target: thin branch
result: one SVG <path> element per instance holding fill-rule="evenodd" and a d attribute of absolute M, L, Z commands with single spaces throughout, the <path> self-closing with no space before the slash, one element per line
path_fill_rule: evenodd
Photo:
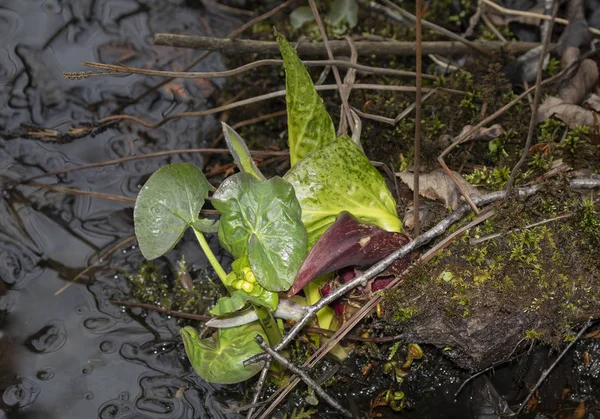
<path fill-rule="evenodd" d="M 575 337 L 565 348 L 549 368 L 544 371 L 537 382 L 531 390 L 527 397 L 524 399 L 516 413 L 517 417 L 521 413 L 529 400 L 535 392 L 541 385 L 543 382 L 560 361 L 563 357 L 570 349 L 581 337 L 586 330 L 591 326 L 593 318 L 589 318 L 579 332 Z"/>
<path fill-rule="evenodd" d="M 154 129 L 158 128 L 172 120 L 184 117 L 195 117 L 208 115 L 225 111 L 271 99 L 285 96 L 285 90 L 278 91 L 258 96 L 232 103 L 215 108 L 199 111 L 186 112 L 168 116 L 161 121 L 154 124 L 133 116 L 125 114 L 109 116 L 98 121 L 98 125 L 103 125 L 116 122 L 116 121 L 129 120 L 149 128 Z M 383 91 L 393 91 L 414 92 L 416 87 L 406 86 L 368 84 L 355 84 L 354 89 L 376 90 Z M 317 91 L 339 90 L 336 85 L 323 85 L 315 87 Z M 456 94 L 464 94 L 465 92 L 453 89 L 437 88 L 441 91 Z M 428 91 L 431 89 L 423 89 L 423 91 Z"/>
<path fill-rule="evenodd" d="M 18 181 L 14 181 L 13 179 L 2 178 L 0 181 L 6 184 L 9 184 L 42 188 L 66 194 L 73 195 L 85 196 L 93 198 L 98 198 L 113 201 L 129 204 L 134 204 L 136 199 L 123 196 L 82 190 L 73 188 L 68 188 L 57 185 L 48 184 L 36 182 L 30 182 L 22 183 Z"/>
<path fill-rule="evenodd" d="M 506 188 L 509 194 L 512 190 L 518 171 L 526 161 L 533 138 L 534 131 L 537 124 L 537 109 L 538 109 L 541 97 L 541 89 L 538 87 L 541 85 L 544 62 L 548 49 L 556 16 L 558 12 L 559 3 L 557 0 L 553 0 L 552 16 L 547 26 L 542 51 L 538 60 L 536 80 L 536 86 L 532 108 L 532 112 L 527 137 L 523 152 L 519 160 L 512 170 L 509 180 L 507 181 Z"/>
<path fill-rule="evenodd" d="M 257 24 L 275 15 L 287 7 L 293 0 L 286 0 L 286 1 L 261 15 L 247 22 L 229 33 L 226 37 L 229 38 L 235 38 L 243 33 L 243 32 Z M 127 107 L 137 102 L 150 93 L 174 80 L 170 78 L 159 83 L 153 86 L 118 108 L 116 111 L 117 114 L 122 112 Z M 186 66 L 183 70 L 187 71 L 191 69 L 199 63 L 211 55 L 213 51 L 206 51 L 199 57 Z"/>
<path fill-rule="evenodd" d="M 539 13 L 532 12 L 519 10 L 511 9 L 506 8 L 495 3 L 490 0 L 481 0 L 484 4 L 504 14 L 527 17 L 532 17 L 537 19 L 549 21 L 552 19 L 551 16 Z M 556 18 L 554 22 L 564 25 L 568 25 L 569 21 L 566 19 L 560 18 Z M 600 35 L 600 30 L 590 27 L 589 26 L 588 31 L 595 35 Z"/>
<path fill-rule="evenodd" d="M 262 349 L 272 357 L 279 363 L 296 374 L 325 401 L 340 412 L 345 416 L 351 418 L 353 417 L 352 413 L 340 405 L 339 403 L 323 390 L 321 386 L 315 381 L 303 370 L 297 367 L 286 358 L 270 347 L 264 340 L 261 335 L 257 335 L 255 339 Z"/>
<path fill-rule="evenodd" d="M 445 162 L 444 157 L 448 154 L 458 145 L 470 139 L 470 137 L 482 127 L 493 121 L 515 105 L 539 86 L 534 85 L 522 93 L 514 99 L 503 106 L 498 110 L 474 126 L 468 131 L 462 133 L 455 138 L 454 142 L 447 147 L 438 157 L 438 161 L 450 178 L 455 184 L 465 199 L 472 207 L 475 212 L 478 211 L 475 205 L 466 192 L 458 182 Z M 554 75 L 544 80 L 540 83 L 540 87 L 558 79 L 575 67 L 583 60 L 595 54 L 600 50 L 592 50 L 581 57 L 570 65 Z"/>
<path fill-rule="evenodd" d="M 329 42 L 326 31 L 314 0 L 309 0 L 309 4 L 313 14 L 321 35 L 329 60 L 335 60 L 334 56 L 329 44 Z M 342 81 L 337 67 L 333 66 L 332 68 L 335 80 L 338 87 L 339 93 L 342 101 L 342 105 L 348 124 L 352 127 L 354 126 L 354 122 L 350 110 L 348 102 L 348 98 L 344 93 L 344 87 L 342 87 Z M 340 134 L 345 134 L 345 132 L 341 132 Z M 356 54 L 356 51 L 352 52 Z"/>
<path fill-rule="evenodd" d="M 62 169 L 53 172 L 43 173 L 29 178 L 22 181 L 16 181 L 14 183 L 25 184 L 39 178 L 55 176 L 72 172 L 113 165 L 134 161 L 171 155 L 182 154 L 202 153 L 211 154 L 228 154 L 231 152 L 227 149 L 217 148 L 196 148 L 192 149 L 183 149 L 171 150 L 131 156 L 94 163 L 84 164 L 70 168 Z M 289 151 L 267 151 L 251 150 L 249 154 L 256 156 L 285 156 L 289 155 Z"/>
<path fill-rule="evenodd" d="M 63 73 L 64 77 L 68 79 L 77 78 L 85 78 L 89 76 L 97 76 L 121 74 L 139 74 L 143 75 L 176 78 L 191 78 L 189 79 L 201 78 L 206 79 L 228 77 L 238 75 L 253 69 L 265 66 L 282 65 L 283 60 L 279 59 L 265 59 L 252 62 L 230 70 L 214 72 L 168 71 L 137 68 L 118 64 L 106 64 L 102 63 L 85 61 L 83 65 L 89 67 L 110 71 L 107 73 L 78 72 L 72 73 Z M 374 67 L 341 60 L 306 60 L 302 63 L 307 66 L 334 66 L 353 69 L 369 74 L 393 75 L 398 76 L 416 77 L 416 73 L 409 71 L 378 67 Z M 432 80 L 436 80 L 437 76 L 426 74 L 422 77 Z"/>
<path fill-rule="evenodd" d="M 242 40 L 235 40 L 227 38 L 215 38 L 202 36 L 159 33 L 154 36 L 154 44 L 211 51 L 217 51 L 225 55 L 242 55 L 255 54 L 275 56 L 279 55 L 279 48 L 277 43 L 272 41 Z M 523 53 L 540 45 L 540 43 L 528 42 L 512 42 L 508 44 L 493 41 L 477 42 L 468 41 L 458 37 L 462 43 L 443 41 L 423 42 L 423 54 L 461 55 L 479 53 L 484 49 L 490 53 L 496 53 L 502 51 L 509 53 Z M 362 57 L 375 55 L 382 56 L 414 56 L 415 50 L 415 42 L 385 41 L 356 41 L 357 54 Z M 327 57 L 327 52 L 322 42 L 303 42 L 298 45 L 297 51 L 300 56 Z M 333 40 L 329 42 L 333 54 L 337 56 L 349 56 L 351 52 L 347 41 Z M 470 43 L 474 48 L 463 43 Z"/>
<path fill-rule="evenodd" d="M 444 28 L 425 20 L 421 19 L 422 24 L 423 26 L 462 44 L 479 53 L 489 57 L 493 56 L 493 52 L 480 44 L 468 40 Z M 417 21 L 417 17 L 408 12 L 389 0 L 381 0 L 384 4 L 399 14 L 404 18 L 408 19 L 414 23 Z M 376 6 L 383 7 L 373 2 L 370 2 L 371 7 L 376 8 L 378 7 Z M 423 54 L 430 54 L 429 52 L 423 51 Z M 393 17 L 390 13 L 386 15 Z M 447 55 L 443 51 L 442 54 Z"/>
<path fill-rule="evenodd" d="M 421 145 L 421 127 L 422 97 L 422 79 L 421 75 L 422 71 L 422 19 L 421 0 L 416 0 L 416 71 L 417 75 L 416 79 L 415 120 L 415 133 L 413 155 L 413 168 L 414 174 L 413 181 L 414 185 L 413 190 L 414 235 L 415 237 L 420 235 L 419 196 L 419 192 Z"/>
<path fill-rule="evenodd" d="M 156 306 L 149 304 L 130 301 L 111 300 L 112 304 L 133 308 L 140 308 L 165 314 L 170 316 L 183 318 L 205 322 L 213 318 L 212 316 L 187 313 L 175 311 Z"/>

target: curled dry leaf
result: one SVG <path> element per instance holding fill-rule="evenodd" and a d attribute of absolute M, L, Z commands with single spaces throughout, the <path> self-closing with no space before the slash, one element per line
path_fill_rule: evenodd
<path fill-rule="evenodd" d="M 498 137 L 504 133 L 503 128 L 499 124 L 495 124 L 490 127 L 482 127 L 473 132 L 469 134 L 472 129 L 472 125 L 466 125 L 462 130 L 459 137 L 463 138 L 463 135 L 467 135 L 464 141 L 479 140 L 485 140 L 490 141 Z"/>
<path fill-rule="evenodd" d="M 559 92 L 560 97 L 564 103 L 574 104 L 578 104 L 582 102 L 588 92 L 594 87 L 598 80 L 599 75 L 597 63 L 590 59 L 585 59 L 580 65 L 574 77 L 570 79 L 566 86 L 562 87 Z"/>
<path fill-rule="evenodd" d="M 434 200 L 438 200 L 455 210 L 460 202 L 461 194 L 458 188 L 448 174 L 441 169 L 437 169 L 429 173 L 421 173 L 419 176 L 419 194 L 426 198 Z M 469 196 L 475 196 L 480 194 L 476 187 L 467 182 L 459 173 L 452 171 L 453 176 Z M 414 174 L 408 170 L 397 174 L 403 182 L 407 184 L 412 190 L 414 186 Z"/>
<path fill-rule="evenodd" d="M 588 109 L 590 109 L 597 112 L 600 112 L 600 95 L 596 94 L 597 93 L 592 93 L 583 103 L 584 106 Z"/>
<path fill-rule="evenodd" d="M 561 99 L 554 97 L 548 97 L 538 109 L 536 117 L 538 123 L 554 116 L 566 123 L 571 129 L 581 125 L 588 126 L 595 126 L 593 111 L 588 110 L 578 105 L 564 103 Z"/>

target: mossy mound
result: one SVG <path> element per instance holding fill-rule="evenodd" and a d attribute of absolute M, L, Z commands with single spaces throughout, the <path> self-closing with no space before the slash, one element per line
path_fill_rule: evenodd
<path fill-rule="evenodd" d="M 399 288 L 384 295 L 385 328 L 394 333 L 403 333 L 406 341 L 431 344 L 440 348 L 461 367 L 471 370 L 479 370 L 506 359 L 522 341 L 534 339 L 555 347 L 573 338 L 575 323 L 600 314 L 600 263 L 596 255 L 600 237 L 600 206 L 589 197 L 583 199 L 564 190 L 557 192 L 555 184 L 548 192 L 524 201 L 511 201 L 496 208 L 496 214 L 478 227 L 465 234 L 426 265 L 417 266 Z M 541 225 L 531 226 L 542 221 L 548 221 Z"/>

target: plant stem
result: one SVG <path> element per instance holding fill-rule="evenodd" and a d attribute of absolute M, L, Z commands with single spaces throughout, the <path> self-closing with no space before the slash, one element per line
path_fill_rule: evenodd
<path fill-rule="evenodd" d="M 282 337 L 281 333 L 274 318 L 273 318 L 272 314 L 266 307 L 258 306 L 253 304 L 253 307 L 264 330 L 267 336 L 270 345 L 273 346 L 277 344 L 281 341 Z"/>
<path fill-rule="evenodd" d="M 226 278 L 227 274 L 221 265 L 218 261 L 207 242 L 204 236 L 200 231 L 193 227 L 194 232 L 199 243 L 202 249 L 210 263 L 213 268 L 223 283 L 224 285 Z"/>

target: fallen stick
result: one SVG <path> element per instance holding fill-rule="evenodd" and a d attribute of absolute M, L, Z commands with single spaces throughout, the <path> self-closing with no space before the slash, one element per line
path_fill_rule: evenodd
<path fill-rule="evenodd" d="M 193 35 L 186 35 L 159 33 L 154 36 L 153 43 L 156 45 L 167 46 L 219 52 L 226 55 L 243 55 L 248 54 L 279 55 L 279 47 L 276 42 L 222 38 L 216 38 Z M 358 56 L 386 55 L 403 56 L 414 56 L 416 52 L 416 43 L 412 42 L 386 41 L 355 41 Z M 434 42 L 422 42 L 422 54 L 442 54 L 446 56 L 478 53 L 470 47 L 454 41 L 438 41 Z M 489 41 L 487 42 L 474 42 L 474 44 L 490 52 L 523 53 L 540 45 L 539 43 L 525 42 L 514 42 L 505 44 L 501 42 Z M 301 42 L 296 50 L 300 56 L 310 56 L 327 57 L 327 52 L 322 42 Z M 351 51 L 348 42 L 344 40 L 331 40 L 329 44 L 334 55 L 350 55 Z"/>

